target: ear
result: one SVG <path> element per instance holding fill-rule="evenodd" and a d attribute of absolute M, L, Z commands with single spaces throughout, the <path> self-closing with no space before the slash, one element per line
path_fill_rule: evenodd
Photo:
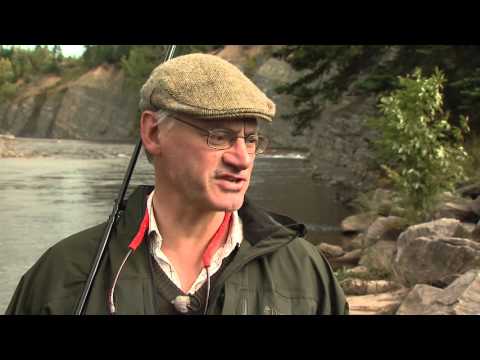
<path fill-rule="evenodd" d="M 157 155 L 160 154 L 160 143 L 158 127 L 156 124 L 156 120 L 155 115 L 152 111 L 145 111 L 141 114 L 140 125 L 140 133 L 143 145 L 147 151 L 153 155 Z"/>

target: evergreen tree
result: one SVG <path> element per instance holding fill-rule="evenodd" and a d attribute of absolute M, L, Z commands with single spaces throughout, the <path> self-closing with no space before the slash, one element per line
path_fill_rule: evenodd
<path fill-rule="evenodd" d="M 292 95 L 295 101 L 296 111 L 290 114 L 286 114 L 286 118 L 294 120 L 296 134 L 311 126 L 311 121 L 317 118 L 325 104 L 337 101 L 342 94 L 365 95 L 380 95 L 399 86 L 398 77 L 410 73 L 417 67 L 421 67 L 426 75 L 432 75 L 437 66 L 450 81 L 445 86 L 445 106 L 457 120 L 462 112 L 471 118 L 473 128 L 480 130 L 480 122 L 477 118 L 480 108 L 480 46 L 418 45 L 377 46 L 371 45 L 308 46 L 300 45 L 289 45 L 279 50 L 273 55 L 290 63 L 295 70 L 302 71 L 302 75 L 297 81 L 278 88 L 277 92 Z"/>
<path fill-rule="evenodd" d="M 60 74 L 61 72 L 61 63 L 63 60 L 63 56 L 62 51 L 60 45 L 54 45 L 51 52 L 51 60 L 48 66 L 48 72 L 53 73 Z"/>

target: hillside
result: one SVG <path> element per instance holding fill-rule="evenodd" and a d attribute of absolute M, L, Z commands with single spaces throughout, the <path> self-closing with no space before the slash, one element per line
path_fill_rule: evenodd
<path fill-rule="evenodd" d="M 235 45 L 216 50 L 217 54 L 240 67 L 277 105 L 277 115 L 272 125 L 261 124 L 262 130 L 271 138 L 271 147 L 276 148 L 300 149 L 309 152 L 316 179 L 338 189 L 341 201 L 348 201 L 358 192 L 372 184 L 373 175 L 368 172 L 369 151 L 368 146 L 370 134 L 362 125 L 364 116 L 374 109 L 375 101 L 361 96 L 344 96 L 337 104 L 327 105 L 320 114 L 312 129 L 301 136 L 292 136 L 293 123 L 282 118 L 282 114 L 291 112 L 294 108 L 292 96 L 275 92 L 276 87 L 298 79 L 302 72 L 294 70 L 287 62 L 272 56 L 273 46 L 249 46 Z M 103 64 L 89 70 L 74 78 L 64 78 L 52 75 L 43 76 L 28 84 L 24 84 L 14 99 L 0 103 L 0 132 L 8 133 L 21 137 L 60 138 L 117 141 L 132 141 L 135 137 L 138 124 L 138 90 L 132 90 L 126 83 L 126 76 L 119 66 Z"/>

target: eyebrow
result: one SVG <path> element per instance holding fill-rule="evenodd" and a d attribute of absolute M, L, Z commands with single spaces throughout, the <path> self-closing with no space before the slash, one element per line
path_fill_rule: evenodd
<path fill-rule="evenodd" d="M 237 130 L 229 129 L 231 128 L 217 127 L 212 127 L 208 129 L 211 130 L 220 130 L 224 131 L 228 133 L 232 133 L 235 136 L 243 130 L 241 129 Z M 257 135 L 258 134 L 258 130 L 257 128 L 253 128 L 251 129 L 247 128 L 246 130 L 245 128 L 245 136 Z"/>

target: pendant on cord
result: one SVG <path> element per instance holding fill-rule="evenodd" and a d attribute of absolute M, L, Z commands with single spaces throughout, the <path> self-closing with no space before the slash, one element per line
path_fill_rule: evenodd
<path fill-rule="evenodd" d="M 186 314 L 190 312 L 195 312 L 199 311 L 201 304 L 199 299 L 194 295 L 180 295 L 170 302 L 174 305 L 174 306 L 177 311 L 183 314 Z"/>

